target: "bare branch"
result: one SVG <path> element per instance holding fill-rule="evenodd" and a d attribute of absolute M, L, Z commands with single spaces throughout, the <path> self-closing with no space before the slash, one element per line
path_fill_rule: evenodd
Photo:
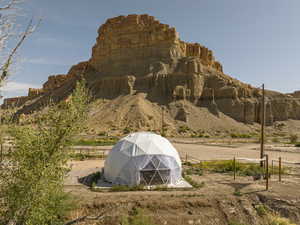
<path fill-rule="evenodd" d="M 11 0 L 6 6 L 2 7 L 0 7 L 0 11 L 7 10 L 11 9 L 13 5 L 15 5 L 17 2 L 17 0 Z"/>
<path fill-rule="evenodd" d="M 22 44 L 29 34 L 30 34 L 40 25 L 41 21 L 40 19 L 36 26 L 33 26 L 33 19 L 31 19 L 28 24 L 23 34 L 18 42 L 14 48 L 10 53 L 7 58 L 7 59 L 3 65 L 0 69 L 0 71 L 2 71 L 0 75 L 0 87 L 7 78 L 9 74 L 8 75 L 10 65 L 11 65 L 13 58 L 15 55 L 18 49 Z"/>

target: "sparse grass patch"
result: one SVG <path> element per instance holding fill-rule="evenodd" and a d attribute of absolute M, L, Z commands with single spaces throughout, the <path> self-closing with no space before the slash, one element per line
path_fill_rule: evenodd
<path fill-rule="evenodd" d="M 229 220 L 228 225 L 248 225 L 246 224 L 235 221 L 230 221 Z"/>
<path fill-rule="evenodd" d="M 268 221 L 269 223 L 267 224 L 272 225 L 297 225 L 293 223 L 289 220 L 289 219 L 281 217 L 277 215 L 275 215 L 269 214 L 268 217 Z"/>
<path fill-rule="evenodd" d="M 196 164 L 191 164 L 187 165 L 190 166 L 195 172 L 195 168 L 199 168 L 203 171 L 204 170 L 213 172 L 218 173 L 233 173 L 234 171 L 234 164 L 233 160 L 220 160 L 216 161 L 211 161 L 203 162 Z M 259 165 L 261 164 L 251 163 L 246 163 L 236 162 L 236 174 L 239 176 L 251 176 L 262 175 L 265 173 L 264 169 Z M 286 174 L 288 170 L 288 168 L 283 166 L 282 170 L 282 174 Z M 273 174 L 278 174 L 278 166 L 274 166 Z M 191 173 L 191 169 L 190 168 L 186 170 Z M 269 170 L 271 173 L 271 167 L 270 165 Z"/>
<path fill-rule="evenodd" d="M 231 138 L 252 138 L 253 136 L 253 134 L 248 133 L 250 134 L 242 133 L 232 133 L 230 134 Z"/>
<path fill-rule="evenodd" d="M 76 153 L 74 154 L 70 154 L 70 159 L 81 161 L 87 160 L 88 159 L 103 159 L 103 154 L 99 155 L 90 154 L 82 153 Z"/>
<path fill-rule="evenodd" d="M 183 178 L 191 185 L 195 188 L 200 188 L 204 186 L 206 184 L 203 182 L 199 183 L 192 179 L 193 178 L 187 175 L 183 174 Z"/>
<path fill-rule="evenodd" d="M 83 146 L 107 146 L 116 144 L 118 140 L 118 138 L 114 137 L 109 137 L 105 138 L 101 138 L 90 140 L 81 139 L 79 140 L 74 140 L 72 141 L 72 145 Z"/>
<path fill-rule="evenodd" d="M 183 172 L 187 175 L 195 175 L 202 176 L 203 174 L 203 170 L 201 168 L 195 167 L 190 167 L 192 168 L 188 168 Z"/>
<path fill-rule="evenodd" d="M 158 185 L 156 186 L 152 189 L 150 190 L 157 191 L 168 191 L 169 189 L 167 185 Z"/>
<path fill-rule="evenodd" d="M 121 192 L 136 191 L 144 191 L 145 189 L 146 188 L 142 185 L 133 186 L 131 187 L 132 186 L 120 185 L 116 185 L 114 186 L 109 190 L 112 192 Z"/>
<path fill-rule="evenodd" d="M 151 217 L 145 215 L 145 212 L 141 209 L 137 208 L 133 208 L 132 212 L 129 213 L 132 215 L 123 216 L 121 220 L 121 225 L 155 225 L 155 224 Z"/>
<path fill-rule="evenodd" d="M 238 191 L 236 191 L 232 194 L 239 197 L 243 195 L 242 194 L 241 192 L 237 190 Z"/>

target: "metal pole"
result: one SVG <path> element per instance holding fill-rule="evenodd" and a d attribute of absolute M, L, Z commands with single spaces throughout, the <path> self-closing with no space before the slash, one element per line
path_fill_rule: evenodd
<path fill-rule="evenodd" d="M 270 189 L 269 188 L 269 159 L 268 155 L 265 155 L 266 159 L 265 157 L 266 164 L 265 162 L 266 166 L 266 190 Z"/>
<path fill-rule="evenodd" d="M 281 174 L 282 166 L 281 157 L 279 157 L 279 182 L 281 182 Z"/>
<path fill-rule="evenodd" d="M 236 180 L 236 160 L 235 156 L 233 160 L 234 166 L 234 180 Z"/>
<path fill-rule="evenodd" d="M 264 134 L 265 118 L 265 94 L 264 83 L 262 86 L 262 95 L 261 112 L 261 137 L 260 158 L 263 159 L 264 155 Z M 263 167 L 263 161 L 261 161 L 261 167 Z"/>

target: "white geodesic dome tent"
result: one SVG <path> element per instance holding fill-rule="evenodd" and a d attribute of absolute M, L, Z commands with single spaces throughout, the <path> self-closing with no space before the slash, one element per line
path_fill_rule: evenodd
<path fill-rule="evenodd" d="M 181 172 L 182 171 L 181 162 L 178 152 L 166 138 L 156 134 L 148 132 L 137 132 L 129 135 L 120 140 L 111 150 L 105 162 L 104 169 L 104 178 L 113 184 L 135 186 L 140 184 L 145 185 L 152 185 L 167 184 L 174 185 L 182 179 Z"/>

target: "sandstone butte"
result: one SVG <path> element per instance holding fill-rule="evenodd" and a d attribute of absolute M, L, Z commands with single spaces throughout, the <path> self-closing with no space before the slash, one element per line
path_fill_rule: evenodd
<path fill-rule="evenodd" d="M 89 60 L 73 66 L 66 75 L 50 76 L 41 89 L 29 89 L 28 96 L 5 99 L 2 108 L 8 108 L 14 106 L 22 106 L 18 114 L 28 114 L 39 109 L 51 98 L 55 101 L 60 101 L 66 99 L 74 88 L 76 81 L 84 77 L 95 98 L 111 100 L 124 96 L 142 96 L 146 100 L 157 105 L 164 105 L 171 119 L 187 122 L 190 114 L 185 104 L 202 109 L 207 109 L 213 116 L 218 117 L 224 115 L 236 121 L 248 124 L 260 122 L 261 108 L 261 90 L 239 81 L 223 73 L 222 65 L 215 58 L 212 51 L 197 43 L 189 43 L 182 41 L 174 28 L 160 22 L 150 15 L 127 15 L 109 19 L 99 28 L 96 43 L 92 49 L 92 55 Z M 275 121 L 282 121 L 290 119 L 300 120 L 300 110 L 299 91 L 292 94 L 284 94 L 272 91 L 266 91 L 266 122 L 271 125 Z M 171 108 L 174 102 L 186 102 Z M 123 118 L 124 114 L 119 116 Z"/>

